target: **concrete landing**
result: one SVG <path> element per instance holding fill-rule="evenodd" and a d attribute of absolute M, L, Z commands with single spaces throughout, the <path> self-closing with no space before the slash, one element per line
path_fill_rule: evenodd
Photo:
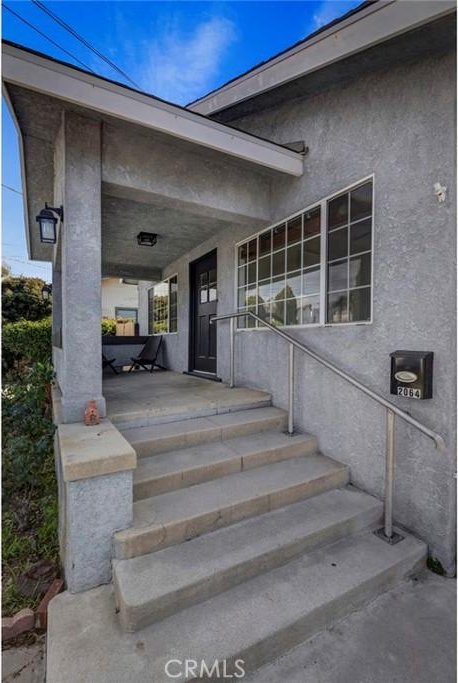
<path fill-rule="evenodd" d="M 187 418 L 220 414 L 242 409 L 268 406 L 271 402 L 271 395 L 266 392 L 241 387 L 231 389 L 226 384 L 181 374 L 172 371 L 151 373 L 138 371 L 134 373 L 124 373 L 104 376 L 103 391 L 107 407 L 107 417 L 120 428 L 127 426 L 141 426 L 159 424 Z"/>

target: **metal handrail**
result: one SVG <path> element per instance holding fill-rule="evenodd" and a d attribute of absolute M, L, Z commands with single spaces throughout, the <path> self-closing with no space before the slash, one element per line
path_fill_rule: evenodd
<path fill-rule="evenodd" d="M 249 316 L 285 340 L 289 343 L 289 354 L 288 367 L 289 371 L 288 412 L 288 432 L 291 436 L 294 432 L 293 417 L 294 389 L 294 348 L 298 349 L 324 366 L 386 408 L 387 412 L 386 470 L 385 483 L 385 516 L 384 537 L 391 543 L 396 542 L 402 538 L 393 532 L 392 517 L 395 451 L 394 445 L 395 425 L 395 415 L 414 427 L 433 440 L 437 449 L 441 452 L 446 452 L 446 447 L 443 437 L 427 427 L 390 401 L 368 387 L 285 332 L 250 311 L 220 315 L 211 319 L 212 323 L 230 319 L 230 386 L 235 387 L 235 320 L 240 317 Z"/>

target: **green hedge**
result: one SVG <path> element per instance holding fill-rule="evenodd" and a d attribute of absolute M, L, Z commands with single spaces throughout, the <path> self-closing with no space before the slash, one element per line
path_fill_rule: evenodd
<path fill-rule="evenodd" d="M 42 320 L 36 321 L 24 320 L 13 323 L 7 323 L 3 325 L 2 336 L 2 362 L 4 370 L 19 369 L 17 365 L 24 364 L 29 365 L 37 362 L 46 363 L 50 363 L 52 354 L 51 335 L 52 326 L 50 317 Z"/>
<path fill-rule="evenodd" d="M 50 317 L 39 321 L 22 320 L 14 323 L 4 323 L 2 333 L 2 363 L 4 371 L 20 370 L 37 362 L 52 362 L 52 325 Z M 101 334 L 116 334 L 116 320 L 102 319 L 101 324 Z"/>
<path fill-rule="evenodd" d="M 102 330 L 102 334 L 105 335 L 115 335 L 116 333 L 116 319 L 103 318 L 101 322 Z"/>

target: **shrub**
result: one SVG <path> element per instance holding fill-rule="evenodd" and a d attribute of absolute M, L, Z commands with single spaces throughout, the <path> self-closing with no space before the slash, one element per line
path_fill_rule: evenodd
<path fill-rule="evenodd" d="M 54 375 L 52 367 L 49 362 L 36 362 L 25 374 L 19 382 L 7 384 L 2 392 L 2 424 L 3 446 L 2 452 L 3 466 L 3 492 L 6 502 L 15 496 L 27 495 L 46 478 L 53 477 L 54 462 L 46 457 L 53 451 L 53 436 L 55 428 L 51 418 L 50 393 L 49 389 Z"/>
<path fill-rule="evenodd" d="M 39 321 L 22 320 L 14 323 L 8 323 L 3 326 L 2 347 L 2 362 L 4 371 L 14 370 L 12 369 L 20 370 L 22 365 L 29 365 L 37 362 L 42 363 L 50 363 L 52 354 L 51 337 L 51 319 L 47 318 Z"/>
<path fill-rule="evenodd" d="M 40 320 L 47 317 L 51 314 L 52 305 L 51 300 L 43 300 L 42 293 L 42 288 L 46 283 L 43 279 L 21 276 L 8 276 L 2 278 L 2 318 L 3 322 L 16 322 L 20 320 Z"/>
<path fill-rule="evenodd" d="M 101 324 L 102 330 L 102 334 L 105 335 L 115 335 L 116 333 L 116 319 L 102 318 Z"/>

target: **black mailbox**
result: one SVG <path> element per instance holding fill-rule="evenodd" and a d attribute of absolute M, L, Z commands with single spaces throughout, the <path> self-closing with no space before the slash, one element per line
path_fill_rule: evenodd
<path fill-rule="evenodd" d="M 408 398 L 421 399 L 427 399 L 432 398 L 433 368 L 433 352 L 410 351 L 400 350 L 391 353 L 391 394 Z"/>

